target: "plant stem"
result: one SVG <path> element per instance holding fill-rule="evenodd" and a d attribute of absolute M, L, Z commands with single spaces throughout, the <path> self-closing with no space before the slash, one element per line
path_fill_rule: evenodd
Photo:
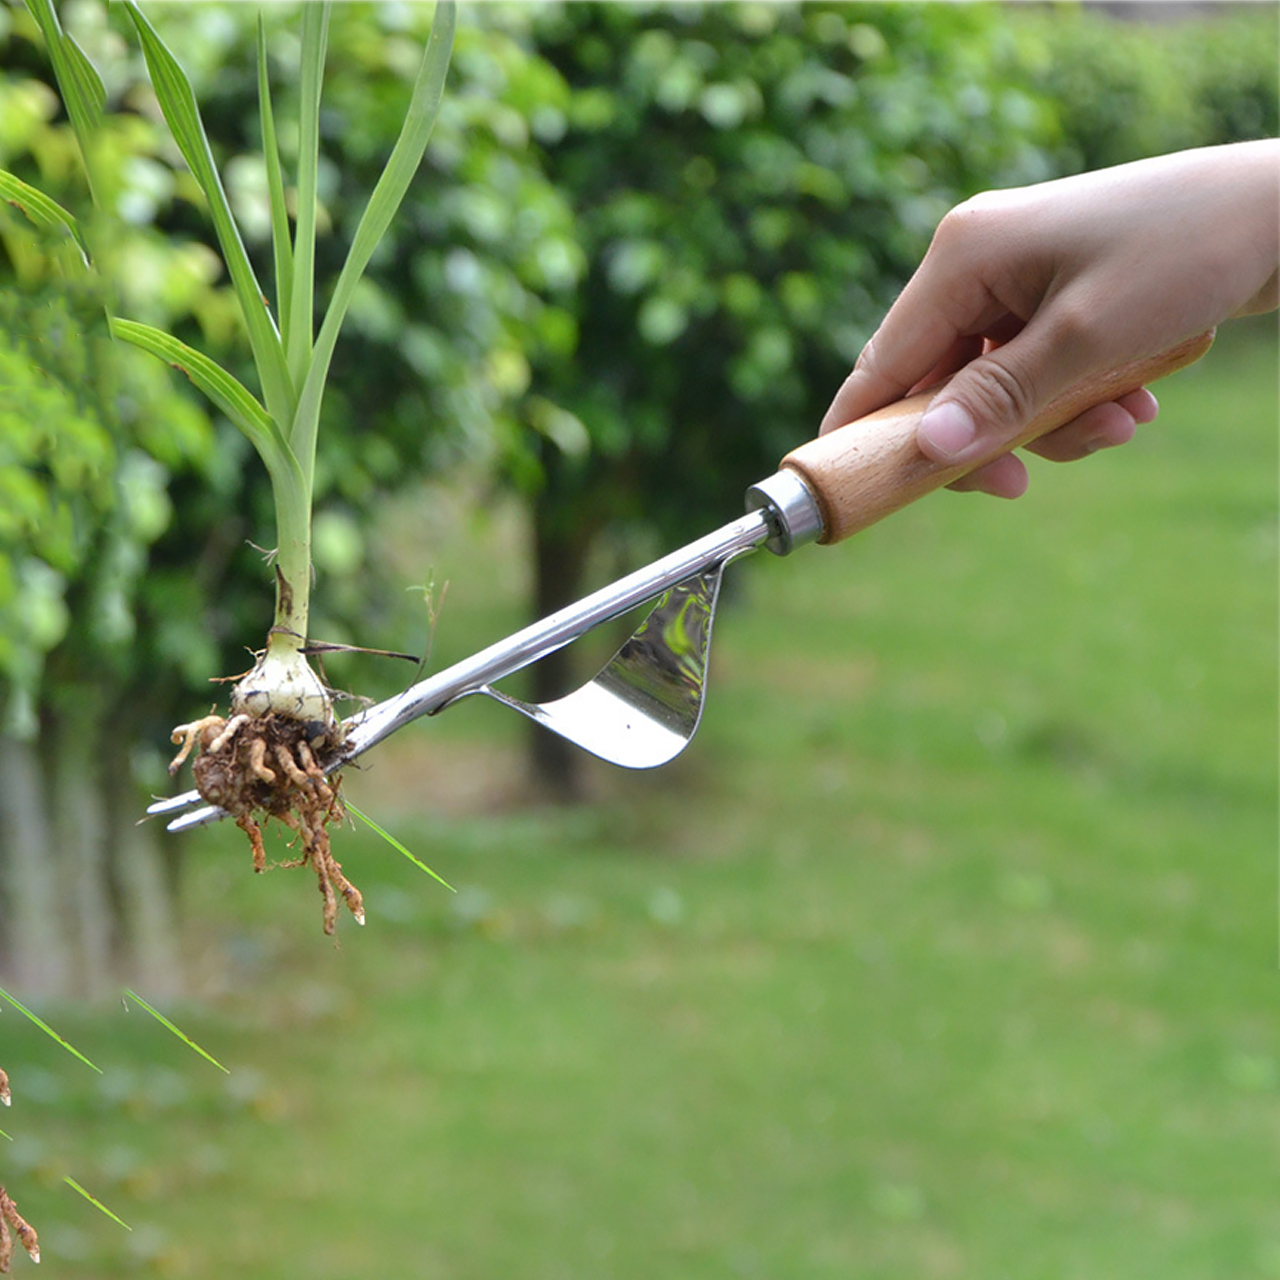
<path fill-rule="evenodd" d="M 236 686 L 232 700 L 233 711 L 258 717 L 273 713 L 304 722 L 318 721 L 328 727 L 334 723 L 332 700 L 302 651 L 306 643 L 311 576 L 310 555 L 312 483 L 310 466 L 303 467 L 291 450 L 273 452 L 269 464 L 277 517 L 276 604 L 274 624 L 268 636 L 266 648 L 251 671 Z"/>
<path fill-rule="evenodd" d="M 271 471 L 271 475 L 277 523 L 276 601 L 272 632 L 268 639 L 268 652 L 278 655 L 295 654 L 304 646 L 307 635 L 311 578 L 311 476 L 304 471 L 298 460 L 291 455 Z"/>

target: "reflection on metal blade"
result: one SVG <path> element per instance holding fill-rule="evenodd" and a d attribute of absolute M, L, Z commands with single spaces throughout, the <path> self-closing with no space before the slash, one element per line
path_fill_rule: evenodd
<path fill-rule="evenodd" d="M 487 685 L 482 691 L 605 760 L 628 768 L 651 768 L 666 763 L 681 752 L 698 727 L 704 701 L 707 663 L 712 621 L 724 565 L 718 565 L 667 590 L 641 626 L 594 679 L 566 697 L 540 705 L 525 703 Z"/>

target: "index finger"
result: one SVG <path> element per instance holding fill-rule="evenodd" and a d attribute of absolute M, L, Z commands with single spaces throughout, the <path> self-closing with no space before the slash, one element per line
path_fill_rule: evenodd
<path fill-rule="evenodd" d="M 981 338 L 987 334 L 1005 336 L 1011 320 L 1018 326 L 1021 322 L 988 286 L 975 246 L 952 244 L 953 237 L 937 233 L 927 255 L 860 354 L 854 368 L 837 393 L 821 423 L 821 435 L 947 376 L 981 353 Z"/>

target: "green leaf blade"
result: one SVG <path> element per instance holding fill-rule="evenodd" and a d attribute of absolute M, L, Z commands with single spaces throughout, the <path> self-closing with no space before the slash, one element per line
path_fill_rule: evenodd
<path fill-rule="evenodd" d="M 258 26 L 258 82 L 260 122 L 268 183 L 276 290 L 282 337 L 287 350 L 291 327 L 291 298 L 293 287 L 293 250 L 282 169 L 272 107 L 267 60 L 265 22 L 260 12 Z"/>
<path fill-rule="evenodd" d="M 300 129 L 297 186 L 297 216 L 290 310 L 291 323 L 287 343 L 287 362 L 295 386 L 301 386 L 306 377 L 312 355 L 314 324 L 314 287 L 316 224 L 318 191 L 320 105 L 330 9 L 328 2 L 321 4 L 311 3 L 304 6 L 300 66 Z"/>
<path fill-rule="evenodd" d="M 76 104 L 75 114 L 80 116 L 81 124 L 77 131 L 83 129 L 87 136 L 101 124 L 105 112 L 106 94 L 104 85 L 95 68 L 74 39 L 64 34 L 63 41 L 70 79 L 74 87 L 73 97 Z"/>
<path fill-rule="evenodd" d="M 300 389 L 297 411 L 290 439 L 304 468 L 309 468 L 314 457 L 321 399 L 337 337 L 358 283 L 376 247 L 390 225 L 423 159 L 440 107 L 451 54 L 456 23 L 456 0 L 438 0 L 426 49 L 414 87 L 406 119 L 385 168 L 364 211 L 326 313 L 304 383 Z"/>
<path fill-rule="evenodd" d="M 136 346 L 181 371 L 249 438 L 271 470 L 279 460 L 279 455 L 290 452 L 278 424 L 258 401 L 237 379 L 208 357 L 164 331 L 143 323 L 112 317 L 109 322 L 112 336 Z"/>
<path fill-rule="evenodd" d="M 457 890 L 441 876 L 419 859 L 399 841 L 375 822 L 348 800 L 344 798 L 343 803 L 345 808 L 354 814 L 377 834 L 421 870 L 437 881 L 452 893 Z"/>
<path fill-rule="evenodd" d="M 227 1075 L 231 1071 L 188 1036 L 171 1021 L 131 989 L 125 988 L 125 995 L 133 1000 L 163 1026 L 197 1053 Z"/>
<path fill-rule="evenodd" d="M 237 227 L 214 160 L 191 83 L 161 38 L 135 4 L 129 2 L 125 7 L 139 35 L 152 84 L 165 119 L 181 153 L 206 198 L 214 227 L 245 321 L 267 408 L 278 420 L 291 421 L 295 399 L 286 363 L 283 346 Z"/>
<path fill-rule="evenodd" d="M 105 87 L 95 68 L 74 40 L 63 31 L 52 0 L 26 0 L 28 9 L 36 20 L 47 48 L 57 81 L 82 152 L 88 161 L 91 141 L 103 117 L 106 99 Z"/>
<path fill-rule="evenodd" d="M 22 1004 L 14 997 L 2 988 L 0 988 L 0 997 L 25 1016 L 49 1036 L 75 1057 L 84 1063 L 97 1073 L 102 1075 L 102 1070 L 54 1030 L 37 1015 Z"/>
<path fill-rule="evenodd" d="M 36 188 L 6 171 L 0 170 L 0 199 L 19 209 L 33 224 L 45 230 L 62 230 L 68 233 L 76 244 L 86 266 L 91 265 L 89 253 L 76 219 L 68 210 Z"/>
<path fill-rule="evenodd" d="M 102 1203 L 75 1180 L 69 1176 L 64 1176 L 64 1183 L 69 1186 L 101 1212 L 128 1231 L 133 1231 L 132 1227 Z"/>

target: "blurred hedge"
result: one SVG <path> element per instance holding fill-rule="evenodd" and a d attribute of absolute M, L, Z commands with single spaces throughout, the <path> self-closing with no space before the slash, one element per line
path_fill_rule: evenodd
<path fill-rule="evenodd" d="M 1062 135 L 1058 166 L 1063 174 L 1099 168 L 1172 151 L 1280 134 L 1280 79 L 1277 74 L 1280 39 L 1280 8 L 1271 4 L 1219 4 L 1166 22 L 1152 18 L 1153 9 L 1139 3 L 1125 6 L 1126 15 L 1071 6 L 1011 6 L 1010 19 L 1020 36 L 1029 77 L 1055 106 Z"/>

